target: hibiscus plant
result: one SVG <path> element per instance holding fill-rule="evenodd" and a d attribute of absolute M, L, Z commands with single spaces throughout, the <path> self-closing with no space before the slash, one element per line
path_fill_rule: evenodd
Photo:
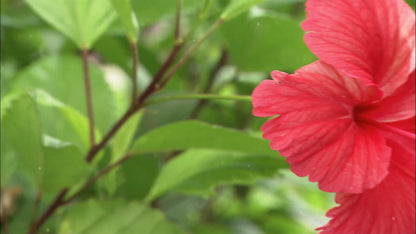
<path fill-rule="evenodd" d="M 112 234 L 313 234 L 414 234 L 415 228 L 415 0 L 82 0 L 1 0 L 1 233 Z"/>

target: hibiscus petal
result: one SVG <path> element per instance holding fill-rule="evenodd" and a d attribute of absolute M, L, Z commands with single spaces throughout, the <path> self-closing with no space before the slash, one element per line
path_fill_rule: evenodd
<path fill-rule="evenodd" d="M 308 0 L 306 4 L 307 18 L 301 27 L 306 31 L 305 42 L 318 58 L 329 64 L 349 76 L 361 79 L 368 84 L 376 83 L 388 95 L 405 82 L 410 72 L 414 70 L 415 66 L 415 15 L 412 9 L 402 0 L 367 0 L 355 1 L 333 0 Z"/>
<path fill-rule="evenodd" d="M 359 80 L 346 77 L 338 73 L 330 66 L 321 62 L 315 62 L 300 69 L 293 75 L 286 75 L 279 73 L 272 73 L 274 81 L 264 81 L 253 91 L 253 114 L 259 116 L 268 116 L 281 115 L 266 122 L 262 128 L 264 138 L 271 140 L 271 148 L 280 151 L 281 155 L 285 156 L 294 173 L 300 176 L 310 175 L 309 180 L 318 181 L 321 189 L 330 192 L 342 192 L 357 193 L 375 186 L 386 176 L 390 158 L 390 148 L 385 145 L 385 141 L 373 127 L 355 122 L 353 110 L 358 103 L 376 101 L 380 96 L 379 90 L 373 86 L 364 86 Z"/>
<path fill-rule="evenodd" d="M 343 234 L 347 233 L 364 234 L 380 234 L 384 233 L 397 234 L 411 234 L 415 233 L 415 166 L 414 141 L 408 141 L 409 144 L 413 145 L 413 149 L 412 153 L 402 149 L 401 145 L 390 142 L 387 143 L 392 146 L 392 162 L 389 169 L 389 175 L 376 187 L 361 194 L 336 194 L 336 202 L 341 205 L 328 211 L 327 216 L 332 218 L 328 224 L 317 230 L 323 230 L 320 234 Z"/>
<path fill-rule="evenodd" d="M 415 116 L 415 70 L 409 76 L 407 82 L 400 87 L 390 96 L 385 98 L 379 102 L 368 107 L 365 112 L 361 113 L 364 118 L 371 119 L 378 122 L 386 123 L 390 123 L 399 121 L 407 119 L 411 117 Z"/>

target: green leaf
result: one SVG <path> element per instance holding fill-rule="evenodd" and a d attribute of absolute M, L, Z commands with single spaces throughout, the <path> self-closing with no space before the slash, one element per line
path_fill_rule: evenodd
<path fill-rule="evenodd" d="M 42 90 L 36 90 L 30 94 L 36 101 L 40 110 L 40 115 L 44 133 L 64 141 L 72 143 L 82 150 L 82 153 L 86 153 L 90 145 L 89 138 L 89 123 L 86 117 L 73 108 L 61 102 Z M 98 141 L 101 137 L 100 132 L 96 129 L 95 134 Z"/>
<path fill-rule="evenodd" d="M 235 17 L 251 8 L 251 7 L 264 1 L 266 0 L 231 0 L 231 1 L 228 5 L 224 11 L 221 16 L 221 18 L 227 21 Z"/>
<path fill-rule="evenodd" d="M 111 2 L 114 8 L 117 12 L 120 20 L 124 26 L 127 34 L 127 36 L 131 42 L 136 43 L 139 32 L 139 27 L 137 19 L 135 14 L 132 10 L 132 8 L 130 4 L 130 0 L 111 0 Z"/>
<path fill-rule="evenodd" d="M 214 187 L 221 184 L 249 184 L 256 181 L 261 178 L 275 174 L 278 168 L 286 167 L 282 160 L 277 156 L 254 154 L 250 154 L 211 150 L 190 150 L 178 156 L 169 162 L 164 166 L 149 195 L 147 200 L 152 200 L 157 197 L 166 193 L 177 192 L 195 195 L 206 196 L 211 192 Z"/>
<path fill-rule="evenodd" d="M 58 140 L 53 140 L 58 142 L 58 145 L 55 144 L 53 145 L 49 142 L 51 139 L 45 142 L 46 146 L 44 148 L 45 161 L 43 171 L 44 169 L 43 187 L 43 191 L 49 192 L 54 192 L 58 191 L 63 188 L 68 187 L 77 183 L 85 177 L 88 172 L 88 168 L 83 155 L 80 152 L 75 146 L 68 144 L 63 144 Z"/>
<path fill-rule="evenodd" d="M 3 136 L 20 158 L 20 163 L 38 186 L 42 185 L 43 172 L 42 168 L 44 164 L 44 155 L 42 141 L 42 133 L 38 111 L 34 101 L 27 93 L 22 94 L 11 103 L 11 107 L 7 109 L 7 113 L 2 118 L 2 129 Z"/>
<path fill-rule="evenodd" d="M 156 21 L 161 20 L 165 17 L 174 13 L 176 8 L 177 1 L 173 0 L 157 0 L 139 1 L 135 0 L 130 3 L 136 14 L 141 25 L 147 25 Z M 202 1 L 198 0 L 184 0 L 183 3 L 183 9 L 184 11 L 190 8 L 194 7 Z"/>
<path fill-rule="evenodd" d="M 160 157 L 148 155 L 135 155 L 128 160 L 128 163 L 123 163 L 119 168 L 116 175 L 113 180 L 107 180 L 107 187 L 110 193 L 115 194 L 115 196 L 119 198 L 123 198 L 129 200 L 141 200 L 145 198 L 148 194 L 152 186 L 158 175 L 160 169 L 161 159 Z"/>
<path fill-rule="evenodd" d="M 115 18 L 116 15 L 112 8 L 110 3 L 106 0 L 56 0 L 52 1 L 48 0 L 25 0 L 30 7 L 46 21 L 73 41 L 80 49 L 90 49 L 92 45 L 108 27 Z"/>
<path fill-rule="evenodd" d="M 13 101 L 11 106 L 3 118 L 2 128 L 4 126 L 3 136 L 20 158 L 20 162 L 24 167 L 29 176 L 33 179 L 39 189 L 46 192 L 55 192 L 62 188 L 70 186 L 78 182 L 88 171 L 82 155 L 76 147 L 68 143 L 63 143 L 59 140 L 48 137 L 43 138 L 38 110 L 35 102 L 27 93 L 23 93 Z"/>
<path fill-rule="evenodd" d="M 59 101 L 73 108 L 83 115 L 87 116 L 86 102 L 82 63 L 80 58 L 75 56 L 52 56 L 39 60 L 17 74 L 14 80 L 13 87 L 19 87 L 28 90 L 43 90 Z M 112 91 L 104 78 L 104 74 L 94 65 L 90 63 L 90 72 L 92 91 L 93 104 L 94 110 L 96 127 L 102 132 L 106 132 L 116 120 L 117 117 L 115 111 L 117 105 Z"/>
<path fill-rule="evenodd" d="M 146 206 L 137 202 L 126 202 L 118 200 L 114 201 L 99 202 L 94 200 L 90 200 L 86 202 L 78 204 L 68 212 L 61 226 L 59 234 L 135 234 L 139 233 L 148 234 L 181 234 L 185 232 L 175 225 L 169 222 L 160 211 L 153 210 Z"/>
<path fill-rule="evenodd" d="M 257 137 L 252 136 L 244 132 L 226 128 L 214 125 L 210 125 L 202 122 L 192 120 L 188 120 L 162 126 L 143 135 L 135 142 L 132 148 L 132 151 L 138 153 L 157 152 L 161 152 L 194 148 L 226 150 L 249 153 L 255 153 L 276 156 L 278 156 L 278 152 L 271 150 L 267 141 Z"/>
<path fill-rule="evenodd" d="M 302 66 L 316 60 L 315 56 L 310 52 L 303 41 L 303 32 L 298 21 L 289 18 L 282 15 L 265 14 L 256 16 L 252 16 L 245 14 L 224 24 L 222 28 L 222 32 L 225 38 L 232 60 L 239 69 L 245 71 L 256 71 L 269 72 L 276 69 L 285 71 L 292 72 Z"/>
<path fill-rule="evenodd" d="M 112 163 L 118 160 L 124 156 L 127 152 L 130 147 L 138 126 L 143 115 L 143 111 L 139 111 L 139 112 L 133 115 L 119 130 L 114 137 L 112 148 L 112 153 L 110 163 Z M 120 175 L 119 170 L 122 168 L 118 167 L 111 171 L 105 176 L 104 183 L 106 188 L 110 194 L 114 194 L 114 193 L 117 188 L 121 183 Z M 137 171 L 134 172 L 137 174 Z"/>

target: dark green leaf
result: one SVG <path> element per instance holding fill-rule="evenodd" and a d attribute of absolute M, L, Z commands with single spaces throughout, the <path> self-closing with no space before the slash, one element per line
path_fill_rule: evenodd
<path fill-rule="evenodd" d="M 272 15 L 272 14 L 256 16 L 252 16 L 245 14 L 223 25 L 222 32 L 225 37 L 232 59 L 239 69 L 245 71 L 260 71 L 268 73 L 275 69 L 291 72 L 306 64 L 311 62 L 316 59 L 303 42 L 303 32 L 300 27 L 300 22 L 281 15 Z"/>

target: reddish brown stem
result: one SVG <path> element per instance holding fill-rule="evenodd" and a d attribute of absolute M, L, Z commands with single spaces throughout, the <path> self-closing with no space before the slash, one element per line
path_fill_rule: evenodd
<path fill-rule="evenodd" d="M 88 50 L 83 48 L 82 53 L 83 68 L 84 74 L 85 89 L 86 97 L 87 108 L 89 123 L 89 128 L 90 144 L 92 148 L 95 144 L 95 130 L 93 109 L 92 96 L 91 86 L 89 69 L 88 64 Z"/>
<path fill-rule="evenodd" d="M 182 48 L 184 44 L 184 41 L 180 39 L 180 26 L 181 10 L 182 0 L 177 0 L 177 9 L 175 21 L 175 33 L 174 35 L 175 43 L 168 57 L 157 72 L 153 78 L 152 82 L 151 83 L 142 94 L 139 98 L 138 103 L 143 103 L 151 94 L 159 89 L 158 83 L 163 77 L 175 60 L 177 56 Z"/>
<path fill-rule="evenodd" d="M 63 199 L 66 194 L 68 191 L 68 189 L 63 189 L 57 196 L 53 202 L 36 222 L 33 224 L 28 232 L 28 234 L 35 234 L 37 233 L 39 229 L 43 224 L 55 211 L 58 208 L 62 205 Z"/>
<path fill-rule="evenodd" d="M 90 149 L 86 158 L 87 162 L 91 162 L 92 160 L 97 154 L 108 142 L 117 132 L 124 123 L 140 108 L 140 105 L 136 105 L 134 106 L 133 106 L 129 109 L 126 112 L 121 118 L 121 119 L 116 122 L 110 130 L 103 138 L 99 143 Z"/>
<path fill-rule="evenodd" d="M 181 12 L 182 4 L 182 0 L 177 0 L 177 9 L 175 21 L 175 39 L 176 41 L 180 40 L 180 26 Z"/>
<path fill-rule="evenodd" d="M 135 42 L 131 42 L 130 48 L 131 46 L 132 60 L 132 85 L 133 85 L 131 102 L 131 106 L 133 106 L 135 102 L 138 95 L 137 86 L 137 75 L 138 61 L 138 57 L 137 48 Z"/>

